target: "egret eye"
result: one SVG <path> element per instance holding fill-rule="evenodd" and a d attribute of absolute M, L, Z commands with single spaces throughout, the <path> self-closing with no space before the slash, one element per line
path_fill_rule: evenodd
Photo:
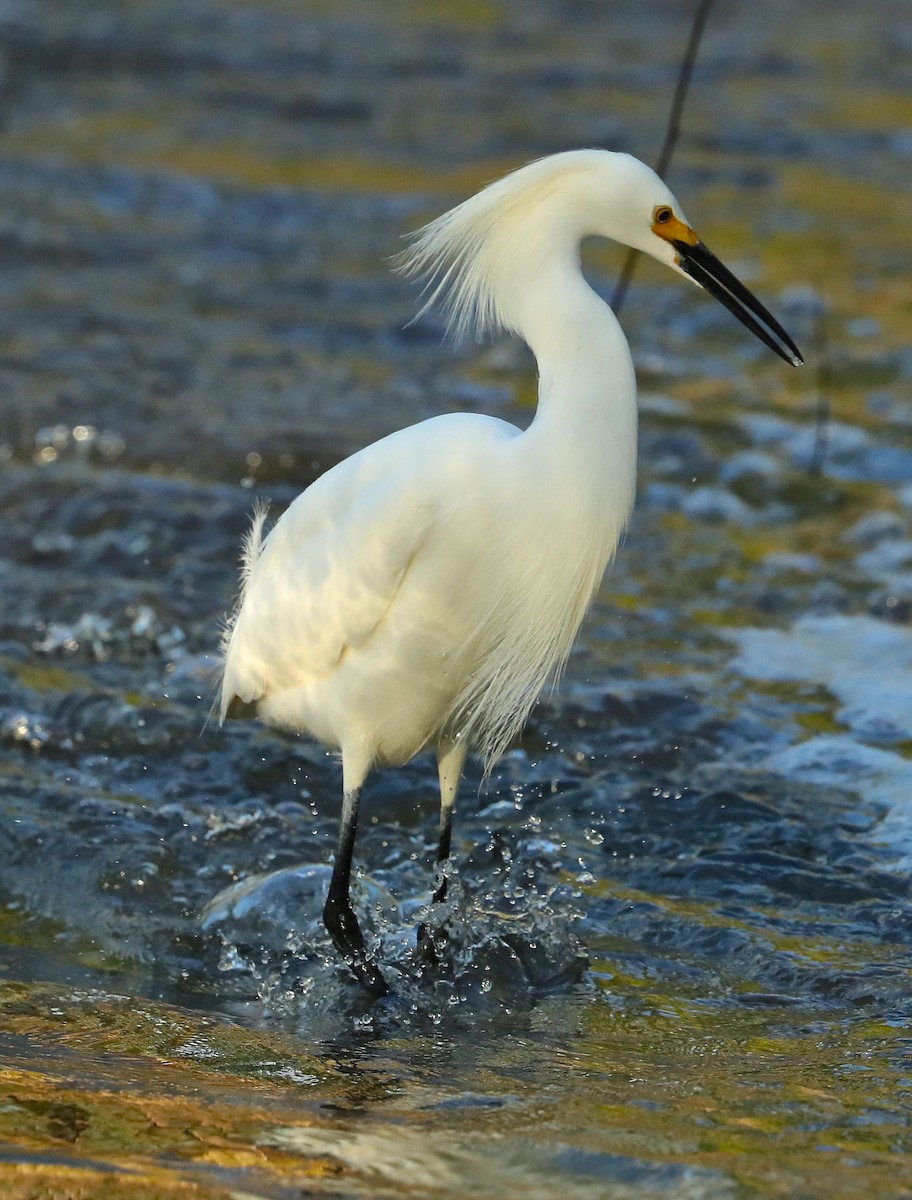
<path fill-rule="evenodd" d="M 655 208 L 654 215 L 654 223 L 659 224 L 663 224 L 672 219 L 673 213 L 671 207 L 662 206 Z"/>

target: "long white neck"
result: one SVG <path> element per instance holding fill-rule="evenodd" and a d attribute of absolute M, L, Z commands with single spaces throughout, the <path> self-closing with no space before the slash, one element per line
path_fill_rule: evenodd
<path fill-rule="evenodd" d="M 627 344 L 613 314 L 585 283 L 579 265 L 580 241 L 594 232 L 631 244 L 629 222 L 612 226 L 612 213 L 628 211 L 631 190 L 642 189 L 645 167 L 626 156 L 603 151 L 579 151 L 553 156 L 520 169 L 423 227 L 403 258 L 403 269 L 428 280 L 427 304 L 443 299 L 450 325 L 456 332 L 477 333 L 504 328 L 523 336 L 536 356 L 540 375 L 539 412 L 521 441 L 532 470 L 523 476 L 525 502 L 533 506 L 535 479 L 539 477 L 558 521 L 577 512 L 588 520 L 594 545 L 596 514 L 605 512 L 615 545 L 632 509 L 636 467 L 636 415 L 635 382 Z"/>
<path fill-rule="evenodd" d="M 627 343 L 616 317 L 584 280 L 575 256 L 563 254 L 551 258 L 512 298 L 515 326 L 534 352 L 539 370 L 539 402 L 536 416 L 525 437 L 538 449 L 544 468 L 570 501 L 608 524 L 615 545 L 632 511 L 635 488 L 637 419 L 635 375 Z"/>

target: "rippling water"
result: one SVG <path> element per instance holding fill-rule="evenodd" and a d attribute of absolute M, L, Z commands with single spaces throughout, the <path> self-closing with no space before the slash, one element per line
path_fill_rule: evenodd
<path fill-rule="evenodd" d="M 861 11 L 816 3 L 713 13 L 671 182 L 706 240 L 782 317 L 810 363 L 791 373 L 699 293 L 643 265 L 624 313 L 642 390 L 641 483 L 636 519 L 563 681 L 488 783 L 470 769 L 458 813 L 445 961 L 430 971 L 416 961 L 414 935 L 433 886 L 436 774 L 429 759 L 371 779 L 357 849 L 357 903 L 397 995 L 372 1004 L 332 954 L 319 918 L 338 817 L 339 765 L 318 746 L 246 723 L 211 724 L 219 625 L 235 594 L 238 546 L 256 498 L 280 511 L 315 475 L 376 435 L 434 413 L 468 408 L 527 422 L 535 392 L 530 359 L 517 345 L 450 348 L 433 316 L 408 326 L 417 297 L 387 269 L 405 231 L 519 161 L 568 146 L 601 145 L 654 155 L 687 25 L 679 7 L 469 3 L 143 6 L 110 0 L 79 9 L 55 0 L 0 12 L 4 87 L 0 100 L 0 513 L 0 1071 L 0 1176 L 6 1196 L 508 1195 L 629 1198 L 903 1196 L 909 1194 L 912 658 L 912 360 L 908 345 L 910 251 L 904 222 L 911 152 L 910 42 L 898 0 Z M 592 283 L 609 294 L 620 256 L 599 247 L 586 254 Z"/>

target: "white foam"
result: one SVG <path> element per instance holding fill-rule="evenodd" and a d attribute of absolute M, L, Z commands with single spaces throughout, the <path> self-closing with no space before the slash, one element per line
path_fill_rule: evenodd
<path fill-rule="evenodd" d="M 854 790 L 867 799 L 887 806 L 887 815 L 878 827 L 878 837 L 903 855 L 901 870 L 912 866 L 912 762 L 893 750 L 866 742 L 900 742 L 912 737 L 912 630 L 863 615 L 802 616 L 789 630 L 727 629 L 726 636 L 738 646 L 738 653 L 729 666 L 748 678 L 770 682 L 802 682 L 826 687 L 838 702 L 837 717 L 851 732 L 817 737 L 775 752 L 766 761 L 766 767 L 789 777 Z"/>
<path fill-rule="evenodd" d="M 808 682 L 825 686 L 841 704 L 836 717 L 860 737 L 880 741 L 897 741 L 912 737 L 912 630 L 863 615 L 850 616 L 838 614 L 800 617 L 789 630 L 759 629 L 731 629 L 724 635 L 738 646 L 739 652 L 729 666 L 748 677 L 769 682 Z"/>

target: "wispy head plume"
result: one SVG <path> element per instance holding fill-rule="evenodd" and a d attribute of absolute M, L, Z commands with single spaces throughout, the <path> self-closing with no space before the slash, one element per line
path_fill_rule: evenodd
<path fill-rule="evenodd" d="M 587 169 L 592 151 L 572 151 L 532 162 L 492 184 L 414 233 L 411 245 L 397 257 L 394 265 L 401 273 L 424 284 L 422 313 L 439 304 L 446 318 L 448 331 L 457 337 L 478 338 L 501 329 L 516 332 L 509 308 L 510 282 L 514 282 L 518 265 L 548 253 L 548 238 L 555 233 L 550 221 L 551 209 L 542 202 L 567 185 L 570 178 Z"/>

